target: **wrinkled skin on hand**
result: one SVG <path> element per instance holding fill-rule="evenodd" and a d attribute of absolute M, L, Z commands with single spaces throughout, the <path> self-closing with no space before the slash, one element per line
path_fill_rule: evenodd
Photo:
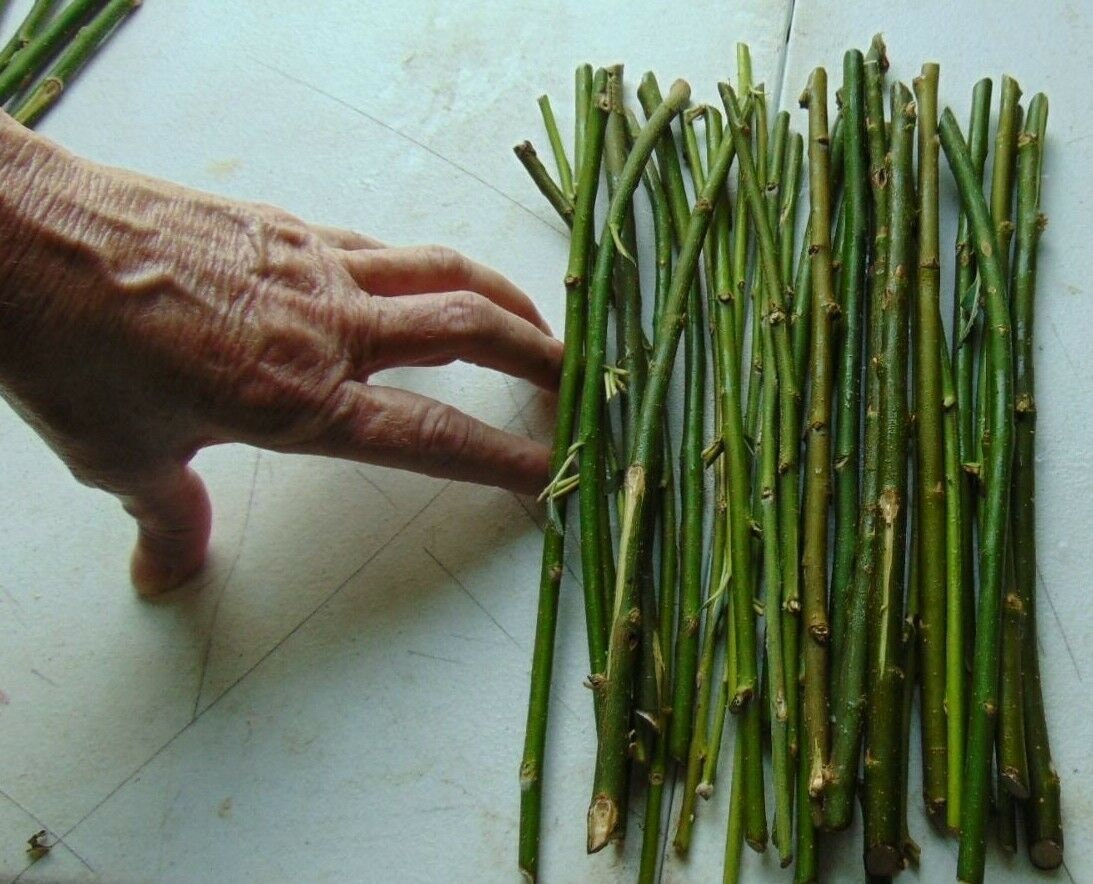
<path fill-rule="evenodd" d="M 0 212 L 0 390 L 82 481 L 117 495 L 139 524 L 131 574 L 138 589 L 151 594 L 176 586 L 202 566 L 212 517 L 206 490 L 188 463 L 201 446 L 240 441 L 276 451 L 329 455 L 532 492 L 545 483 L 549 451 L 539 443 L 492 428 L 439 401 L 368 382 L 373 373 L 395 366 L 471 361 L 552 389 L 560 369 L 561 349 L 528 297 L 500 274 L 439 247 L 388 248 L 359 234 L 311 225 L 273 207 L 235 202 L 85 162 L 4 119 L 0 120 L 0 163 L 4 170 Z"/>

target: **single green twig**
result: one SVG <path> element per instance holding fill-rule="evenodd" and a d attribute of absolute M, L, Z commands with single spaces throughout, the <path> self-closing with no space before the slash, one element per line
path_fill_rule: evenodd
<path fill-rule="evenodd" d="M 558 179 L 563 192 L 572 197 L 574 191 L 573 174 L 548 95 L 539 96 L 538 104 L 551 146 L 558 174 Z"/>
<path fill-rule="evenodd" d="M 26 98 L 21 101 L 12 111 L 13 119 L 27 126 L 33 126 L 58 100 L 66 88 L 109 38 L 122 20 L 142 4 L 142 0 L 112 0 L 86 25 L 80 29 L 54 65 Z"/>
<path fill-rule="evenodd" d="M 832 742 L 829 781 L 825 798 L 825 825 L 833 829 L 844 829 L 851 821 L 861 742 L 861 718 L 864 701 L 864 619 L 866 592 L 872 570 L 872 533 L 875 529 L 876 474 L 878 433 L 877 413 L 879 388 L 871 357 L 879 351 L 879 303 L 885 280 L 872 276 L 866 356 L 862 354 L 867 237 L 869 225 L 866 87 L 868 81 L 881 115 L 879 126 L 883 131 L 882 70 L 876 47 L 866 63 L 853 49 L 844 56 L 843 108 L 845 189 L 844 254 L 840 277 L 846 329 L 843 344 L 835 470 L 839 477 L 841 508 L 836 504 L 837 518 L 845 528 L 853 502 L 854 535 L 840 546 L 837 532 L 832 592 L 841 595 L 839 607 L 833 614 L 833 631 Z M 860 405 L 860 374 L 864 364 L 868 393 L 865 411 L 861 495 L 859 508 L 857 480 L 858 456 L 854 447 L 842 439 L 857 437 Z M 874 177 L 873 213 L 886 212 L 887 181 Z M 878 148 L 883 169 L 883 134 Z M 837 583 L 846 568 L 845 585 Z M 886 214 L 878 226 L 887 229 Z M 840 473 L 840 456 L 847 459 Z"/>
<path fill-rule="evenodd" d="M 938 65 L 927 63 L 913 83 L 918 107 L 918 254 L 915 292 L 916 314 L 913 365 L 917 467 L 916 474 L 916 504 L 918 508 L 919 544 L 924 553 L 919 563 L 920 603 L 917 633 L 920 644 L 922 688 L 921 718 L 922 726 L 923 790 L 928 815 L 936 826 L 944 829 L 947 794 L 947 731 L 945 713 L 946 650 L 945 639 L 946 592 L 945 496 L 940 355 L 943 339 L 939 302 L 940 291 L 939 196 L 937 121 Z"/>
<path fill-rule="evenodd" d="M 811 213 L 812 317 L 810 360 L 811 394 L 807 418 L 802 570 L 803 643 L 803 723 L 806 742 L 803 763 L 807 772 L 809 793 L 817 810 L 823 791 L 830 743 L 827 677 L 830 630 L 827 614 L 828 510 L 831 489 L 831 421 L 834 374 L 834 354 L 831 340 L 832 324 L 839 310 L 835 297 L 831 259 L 831 193 L 826 70 L 815 68 L 800 102 L 809 112 L 809 173 Z"/>
<path fill-rule="evenodd" d="M 0 73 L 8 66 L 14 56 L 29 44 L 42 28 L 52 12 L 57 0 L 34 0 L 33 5 L 16 31 L 0 52 Z"/>
<path fill-rule="evenodd" d="M 530 141 L 524 141 L 513 148 L 514 153 L 525 169 L 540 192 L 548 201 L 568 228 L 573 226 L 575 209 L 573 203 L 559 187 L 539 158 L 535 149 Z"/>
<path fill-rule="evenodd" d="M 1013 265 L 1013 310 L 1015 333 L 1015 389 L 1016 447 L 1013 482 L 1012 521 L 1015 572 L 1019 597 L 1027 612 L 1022 648 L 1023 693 L 1030 797 L 1024 808 L 1029 855 L 1034 865 L 1042 869 L 1056 869 L 1063 861 L 1063 842 L 1059 776 L 1052 762 L 1041 684 L 1036 627 L 1035 438 L 1036 416 L 1034 373 L 1034 317 L 1037 247 L 1047 219 L 1040 213 L 1041 171 L 1048 111 L 1047 97 L 1038 93 L 1030 103 L 1026 126 L 1019 142 L 1016 244 Z"/>
<path fill-rule="evenodd" d="M 901 867 L 900 788 L 901 769 L 900 712 L 904 675 L 900 649 L 900 626 L 903 610 L 904 542 L 907 513 L 907 385 L 908 289 L 914 260 L 912 226 L 914 211 L 912 159 L 916 111 L 911 94 L 900 82 L 891 91 L 891 145 L 887 282 L 882 307 L 882 349 L 878 355 L 880 384 L 880 454 L 877 507 L 879 524 L 875 555 L 876 585 L 868 600 L 868 629 L 870 689 L 868 693 L 868 721 L 863 802 L 866 872 L 876 875 L 892 875 Z"/>
<path fill-rule="evenodd" d="M 526 878 L 535 880 L 538 873 L 539 839 L 541 825 L 542 779 L 560 584 L 564 568 L 564 524 L 566 501 L 554 504 L 557 518 L 548 520 L 545 529 L 524 752 L 520 768 L 521 802 L 519 833 L 519 866 Z M 584 366 L 583 346 L 587 313 L 588 269 L 594 234 L 594 214 L 606 118 L 605 108 L 597 104 L 591 108 L 584 152 L 586 166 L 580 169 L 576 211 L 568 265 L 565 277 L 566 298 L 565 341 L 554 438 L 551 459 L 551 476 L 558 476 L 570 454 Z"/>
<path fill-rule="evenodd" d="M 640 610 L 635 606 L 638 564 L 643 558 L 644 513 L 634 524 L 627 511 L 623 513 L 619 552 L 619 562 L 610 627 L 606 666 L 597 682 L 602 704 L 593 794 L 588 813 L 588 849 L 591 853 L 602 849 L 619 831 L 626 779 L 628 734 L 630 729 L 630 670 L 640 622 Z M 653 150 L 677 113 L 685 106 L 691 94 L 688 85 L 678 80 L 634 143 L 618 178 L 601 237 L 591 289 L 580 431 L 582 444 L 591 445 L 598 433 L 590 402 L 598 405 L 603 396 L 600 381 L 606 346 L 606 322 L 616 248 L 614 234 L 622 223 L 634 191 Z M 636 437 L 635 450 L 645 447 L 647 472 L 655 467 L 661 435 L 659 420 Z M 581 495 L 585 495 L 585 463 L 581 463 Z M 586 510 L 582 499 L 582 522 Z M 585 572 L 586 594 L 589 574 Z M 595 488 L 596 476 L 589 483 Z"/>
<path fill-rule="evenodd" d="M 5 103 L 16 93 L 26 87 L 52 56 L 65 47 L 73 34 L 86 19 L 106 5 L 106 0 L 72 0 L 28 43 L 14 56 L 0 74 L 0 103 Z"/>
<path fill-rule="evenodd" d="M 917 635 L 921 611 L 921 512 L 917 505 L 917 492 L 912 485 L 909 491 L 908 511 L 910 515 L 911 535 L 908 545 L 909 553 L 907 595 L 903 619 L 903 631 L 901 641 L 901 655 L 904 674 L 900 722 L 900 786 L 899 809 L 900 851 L 903 865 L 918 865 L 920 848 L 910 835 L 908 814 L 910 751 L 913 703 L 916 689 L 920 687 L 920 658 Z M 909 444 L 913 448 L 916 442 L 912 438 Z"/>
<path fill-rule="evenodd" d="M 976 178 L 971 158 L 955 118 L 947 108 L 941 116 L 939 131 L 941 143 L 956 180 L 963 208 L 969 217 L 985 301 L 987 328 L 986 342 L 990 356 L 989 462 L 985 464 L 986 492 L 979 566 L 981 585 L 976 634 L 975 662 L 958 871 L 958 880 L 975 884 L 982 880 L 985 857 L 985 828 L 989 791 L 991 753 L 998 705 L 998 647 L 1013 447 L 1013 354 L 1006 281 L 1001 264 L 997 235 Z"/>
<path fill-rule="evenodd" d="M 744 295 L 751 307 L 751 333 L 749 375 L 747 390 L 745 421 L 745 432 L 753 448 L 755 447 L 759 428 L 759 405 L 764 367 L 761 340 L 761 329 L 763 310 L 761 302 L 763 287 L 762 277 L 763 269 L 760 261 L 752 274 L 750 290 Z M 766 202 L 768 167 L 767 103 L 764 89 L 761 84 L 752 91 L 754 120 L 752 134 L 755 141 L 755 162 L 757 177 L 757 185 Z"/>

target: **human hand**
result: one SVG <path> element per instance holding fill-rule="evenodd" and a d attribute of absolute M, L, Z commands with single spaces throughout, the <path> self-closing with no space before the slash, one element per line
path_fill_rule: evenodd
<path fill-rule="evenodd" d="M 367 382 L 373 373 L 396 366 L 473 362 L 553 389 L 563 353 L 528 296 L 497 272 L 440 247 L 389 248 L 360 234 L 310 225 L 276 208 L 231 201 L 78 159 L 0 116 L 0 349 L 0 390 L 84 483 L 114 493 L 139 524 L 130 572 L 139 591 L 153 594 L 176 586 L 201 568 L 206 552 L 212 517 L 207 492 L 188 464 L 200 447 L 237 441 L 273 450 L 335 456 L 530 492 L 545 483 L 549 451 L 536 442 L 488 426 L 448 405 L 408 392 Z"/>

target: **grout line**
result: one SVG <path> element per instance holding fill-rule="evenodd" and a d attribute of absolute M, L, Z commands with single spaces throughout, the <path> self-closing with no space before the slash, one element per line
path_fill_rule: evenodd
<path fill-rule="evenodd" d="M 191 721 L 196 720 L 199 714 L 200 702 L 204 692 L 209 660 L 211 655 L 219 609 L 239 563 L 245 542 L 253 507 L 259 466 L 262 452 L 257 449 L 243 524 L 240 531 L 239 540 L 232 563 L 225 578 L 218 591 L 207 630 L 207 637 L 200 667 L 200 674 L 191 715 Z"/>
<path fill-rule="evenodd" d="M 95 870 L 83 856 L 66 843 L 63 836 L 59 835 L 41 818 L 5 791 L 0 788 L 0 798 L 5 799 L 34 821 L 39 827 L 56 840 L 50 847 L 60 844 L 70 852 L 93 874 L 98 874 Z M 12 880 L 13 884 L 17 881 L 40 861 L 37 859 L 30 859 L 27 864 Z"/>
<path fill-rule="evenodd" d="M 784 108 L 786 81 L 786 73 L 788 69 L 790 42 L 793 36 L 793 28 L 795 24 L 798 0 L 789 0 L 789 6 L 786 18 L 786 26 L 784 40 L 782 47 L 782 56 L 780 68 L 778 75 L 778 88 L 776 112 L 788 108 Z"/>
<path fill-rule="evenodd" d="M 558 233 L 565 235 L 566 231 L 538 214 L 533 210 L 498 187 L 466 167 L 357 106 L 316 85 L 267 63 L 258 58 L 248 57 L 251 62 L 320 95 L 427 152 L 434 157 L 481 184 L 513 205 L 519 208 L 541 223 Z"/>
<path fill-rule="evenodd" d="M 449 480 L 409 519 L 396 531 L 357 568 L 336 587 L 333 591 L 247 670 L 226 688 L 200 713 L 171 737 L 111 790 L 67 830 L 59 838 L 67 837 L 169 747 L 214 708 L 318 613 L 323 609 L 359 574 L 398 538 L 402 536 L 403 532 L 425 512 L 453 482 Z"/>

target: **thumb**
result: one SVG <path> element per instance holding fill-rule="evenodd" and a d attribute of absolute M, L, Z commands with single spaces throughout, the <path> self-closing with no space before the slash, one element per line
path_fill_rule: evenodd
<path fill-rule="evenodd" d="M 153 596 L 175 588 L 195 574 L 204 564 L 211 527 L 211 506 L 205 487 L 197 474 L 187 466 L 179 465 L 138 484 L 132 492 L 118 495 L 125 509 L 138 521 L 138 537 L 131 561 L 131 580 L 142 595 Z"/>

